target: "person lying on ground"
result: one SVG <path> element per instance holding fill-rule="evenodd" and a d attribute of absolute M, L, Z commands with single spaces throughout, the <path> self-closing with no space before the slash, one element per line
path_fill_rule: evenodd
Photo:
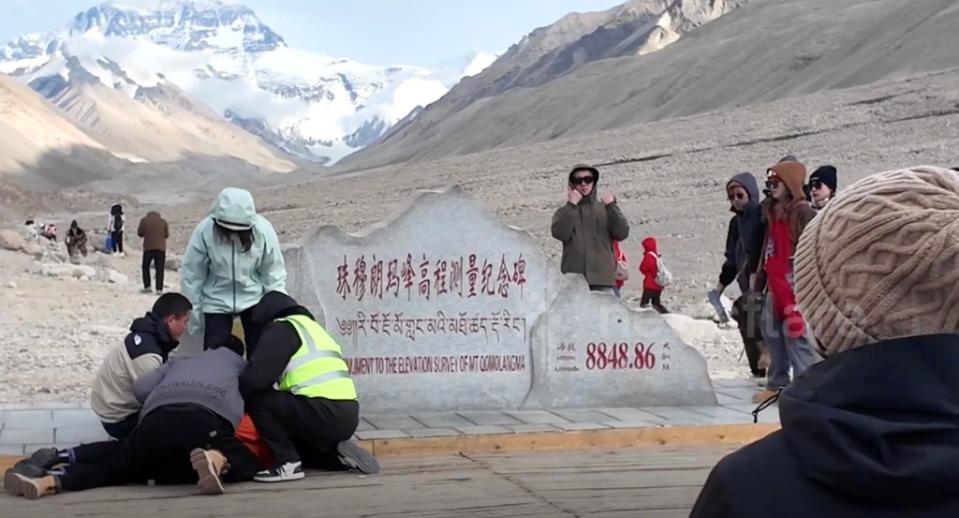
<path fill-rule="evenodd" d="M 380 469 L 374 457 L 350 440 L 356 430 L 359 420 L 359 406 L 356 389 L 340 347 L 316 321 L 311 313 L 283 292 L 269 292 L 253 310 L 253 318 L 257 325 L 265 326 L 260 343 L 239 381 L 249 413 L 263 441 L 268 444 L 276 465 L 255 475 L 254 480 L 260 482 L 279 482 L 304 478 L 304 468 L 332 470 L 355 470 L 365 473 L 376 473 Z"/>
<path fill-rule="evenodd" d="M 832 200 L 803 233 L 796 256 L 796 295 L 826 360 L 811 367 L 779 395 L 779 412 L 782 429 L 722 459 L 711 472 L 692 510 L 691 518 L 735 518 L 773 515 L 780 518 L 833 517 L 857 518 L 892 517 L 954 518 L 959 515 L 959 426 L 959 268 L 959 173 L 932 166 L 875 174 L 851 186 Z"/>
<path fill-rule="evenodd" d="M 152 480 L 161 484 L 177 484 L 196 483 L 201 494 L 223 494 L 223 482 L 249 481 L 260 468 L 255 456 L 234 434 L 243 414 L 243 401 L 239 391 L 239 376 L 245 366 L 242 343 L 235 338 L 225 347 L 209 350 L 190 357 L 178 357 L 138 380 L 135 386 L 137 399 L 143 403 L 142 418 L 128 441 L 107 441 L 83 445 L 65 450 L 46 449 L 35 452 L 28 461 L 20 463 L 5 473 L 4 484 L 11 495 L 34 499 L 64 491 L 75 491 Z M 68 462 L 63 468 L 52 468 L 60 462 Z"/>
<path fill-rule="evenodd" d="M 167 361 L 169 355 L 178 345 L 178 340 L 185 330 L 190 317 L 192 305 L 188 299 L 179 293 L 167 293 L 159 297 L 154 304 L 151 312 L 133 321 L 124 342 L 109 352 L 100 365 L 93 383 L 90 402 L 92 409 L 101 421 L 106 432 L 115 439 L 126 439 L 139 421 L 140 403 L 134 395 L 134 383 L 141 377 L 157 369 Z"/>

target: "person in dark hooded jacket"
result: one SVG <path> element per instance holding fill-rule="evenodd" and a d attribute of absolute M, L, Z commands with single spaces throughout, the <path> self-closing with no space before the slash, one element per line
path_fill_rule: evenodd
<path fill-rule="evenodd" d="M 356 391 L 340 347 L 315 320 L 310 312 L 285 293 L 274 291 L 267 293 L 253 310 L 252 319 L 264 328 L 260 341 L 240 379 L 240 386 L 250 415 L 262 439 L 269 447 L 276 462 L 274 466 L 257 474 L 253 480 L 260 482 L 279 482 L 304 478 L 303 468 L 330 469 L 353 469 L 366 473 L 376 473 L 380 469 L 375 459 L 350 440 L 359 423 L 359 405 Z"/>
<path fill-rule="evenodd" d="M 752 375 L 756 378 L 765 378 L 766 370 L 760 367 L 760 359 L 762 354 L 761 341 L 761 304 L 750 291 L 750 277 L 756 270 L 760 260 L 765 229 L 763 222 L 759 187 L 756 179 L 749 171 L 734 176 L 726 185 L 726 193 L 731 205 L 730 210 L 734 214 L 730 219 L 726 238 L 725 261 L 722 266 L 718 284 L 708 295 L 714 304 L 718 304 L 721 295 L 729 285 L 736 281 L 740 290 L 740 296 L 734 301 L 732 316 L 737 322 Z"/>
<path fill-rule="evenodd" d="M 613 241 L 623 241 L 629 236 L 629 224 L 617 204 L 615 196 L 608 192 L 597 198 L 599 170 L 589 165 L 576 165 L 568 175 L 567 203 L 554 213 L 551 228 L 552 236 L 563 243 L 561 272 L 582 274 L 592 290 L 614 293 L 616 285 L 616 259 L 613 254 Z"/>
<path fill-rule="evenodd" d="M 862 518 L 905 517 L 942 518 L 959 516 L 959 366 L 959 268 L 959 174 L 945 169 L 924 167 L 872 175 L 837 196 L 809 225 L 801 237 L 795 262 L 797 296 L 826 359 L 810 368 L 780 394 L 779 405 L 782 429 L 722 459 L 713 469 L 691 513 L 691 518 L 743 518 L 773 515 L 783 518 L 829 517 Z"/>

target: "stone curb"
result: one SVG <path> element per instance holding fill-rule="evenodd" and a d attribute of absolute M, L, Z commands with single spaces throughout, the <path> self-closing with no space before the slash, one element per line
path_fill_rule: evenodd
<path fill-rule="evenodd" d="M 362 446 L 380 458 L 407 456 L 428 456 L 545 451 L 601 448 L 606 449 L 730 445 L 746 445 L 780 429 L 779 423 L 764 424 L 736 424 L 664 427 L 647 427 L 575 431 L 487 434 L 463 436 L 380 439 L 358 441 Z M 0 471 L 5 470 L 24 457 L 20 456 L 2 455 L 0 459 Z"/>

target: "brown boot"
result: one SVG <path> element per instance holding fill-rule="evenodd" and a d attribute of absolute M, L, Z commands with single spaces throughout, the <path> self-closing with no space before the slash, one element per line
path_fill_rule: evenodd
<path fill-rule="evenodd" d="M 225 493 L 220 476 L 229 468 L 226 457 L 219 450 L 206 450 L 197 448 L 193 450 L 190 455 L 191 464 L 198 474 L 198 481 L 197 486 L 201 494 L 210 495 L 219 495 Z"/>
<path fill-rule="evenodd" d="M 756 393 L 752 398 L 753 403 L 758 403 L 756 404 L 762 403 L 771 397 L 775 396 L 779 392 L 775 390 L 769 390 L 767 389 Z"/>
<path fill-rule="evenodd" d="M 12 496 L 22 496 L 28 499 L 33 500 L 49 495 L 57 493 L 57 482 L 54 476 L 46 476 L 38 478 L 30 478 L 15 472 L 12 470 L 7 470 L 4 477 L 4 485 L 8 493 Z"/>

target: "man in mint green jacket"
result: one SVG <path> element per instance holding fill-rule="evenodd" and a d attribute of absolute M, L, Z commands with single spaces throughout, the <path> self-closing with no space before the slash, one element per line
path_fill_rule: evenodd
<path fill-rule="evenodd" d="M 248 355 L 253 353 L 263 329 L 251 319 L 252 310 L 266 292 L 285 291 L 286 270 L 279 242 L 275 230 L 268 220 L 256 213 L 253 197 L 248 191 L 236 188 L 226 188 L 216 198 L 208 215 L 195 228 L 184 256 L 181 271 L 181 291 L 195 306 L 189 329 L 192 335 L 203 333 L 205 350 L 227 345 L 230 339 L 234 318 L 239 315 L 243 327 Z"/>

